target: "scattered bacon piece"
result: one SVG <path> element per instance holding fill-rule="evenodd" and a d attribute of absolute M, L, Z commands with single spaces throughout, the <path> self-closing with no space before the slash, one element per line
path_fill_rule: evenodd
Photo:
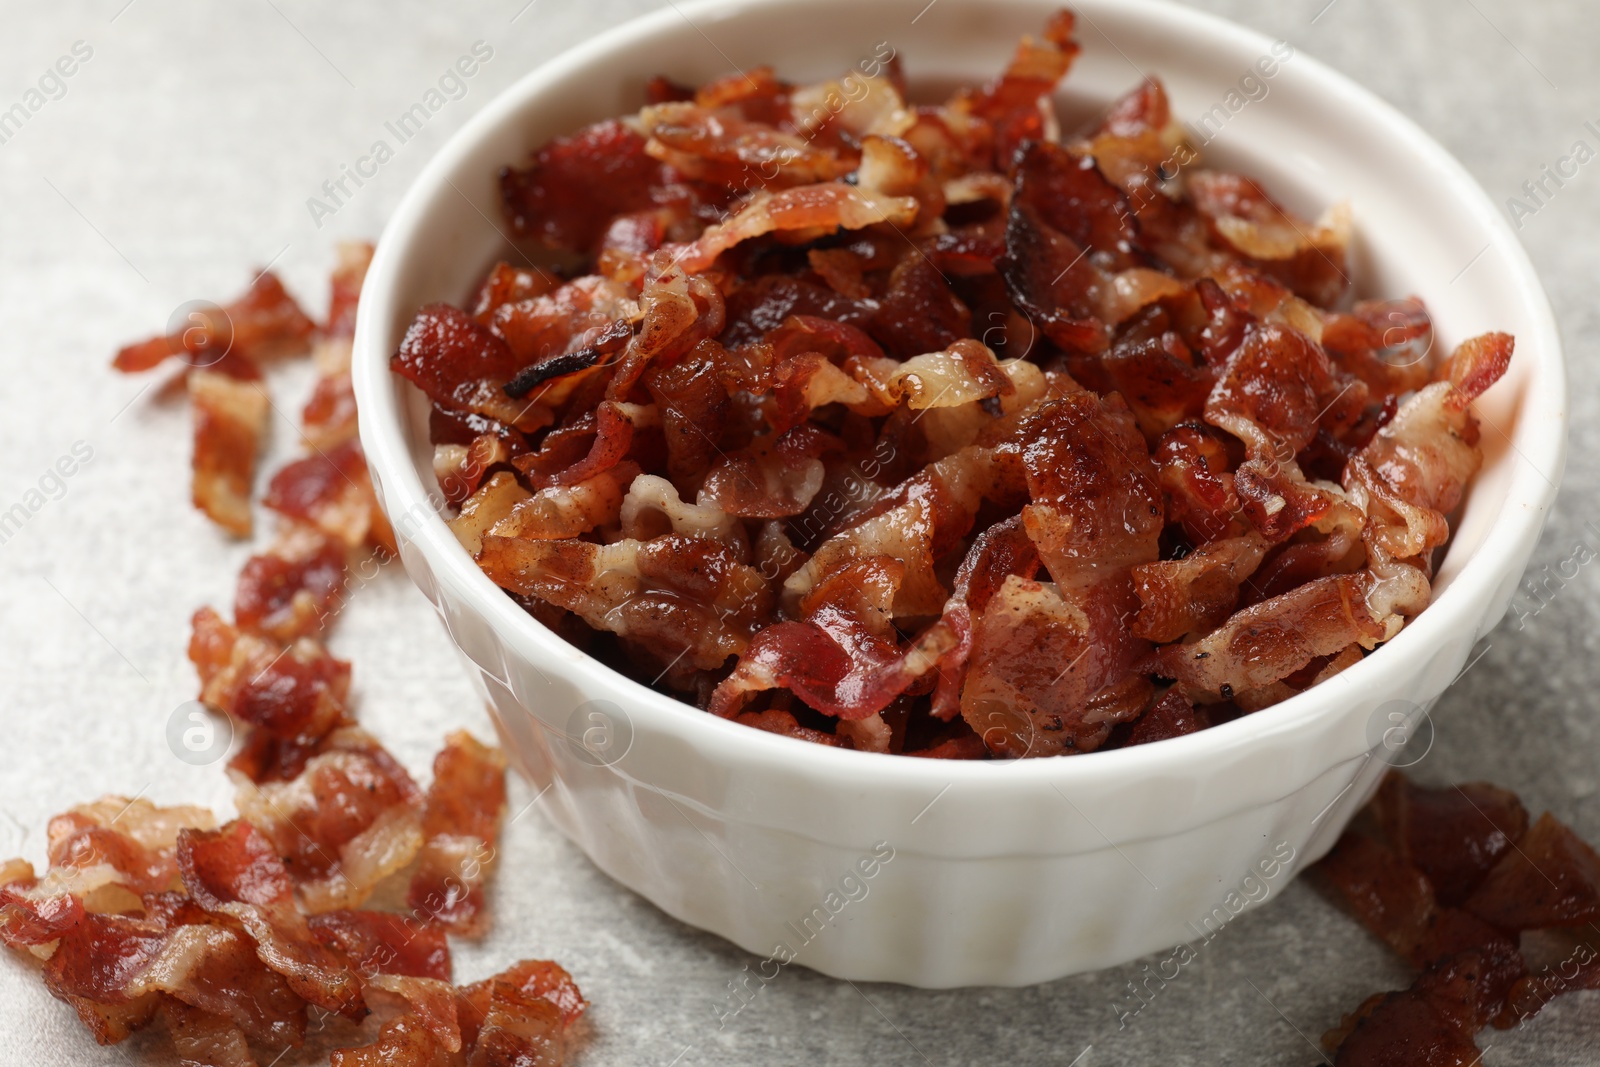
<path fill-rule="evenodd" d="M 360 973 L 397 975 L 448 981 L 451 976 L 451 959 L 443 928 L 410 916 L 374 911 L 336 910 L 311 916 L 308 920 L 311 931 L 319 942 L 342 953 Z"/>
<path fill-rule="evenodd" d="M 1551 998 L 1569 990 L 1600 987 L 1599 955 L 1585 939 L 1567 960 L 1530 975 L 1518 947 L 1521 933 L 1592 924 L 1600 894 L 1600 856 L 1547 811 L 1530 828 L 1526 812 L 1514 794 L 1480 782 L 1438 789 L 1418 786 L 1392 771 L 1370 807 L 1318 867 L 1324 878 L 1365 925 L 1422 971 L 1410 989 L 1373 996 L 1322 1039 L 1342 1067 L 1411 1063 L 1468 1064 L 1481 1058 L 1473 1036 L 1491 1021 L 1500 1029 L 1514 1026 L 1536 1014 Z"/>
<path fill-rule="evenodd" d="M 422 818 L 423 846 L 407 897 L 408 905 L 455 932 L 469 936 L 482 936 L 486 922 L 483 886 L 493 862 L 499 823 L 505 810 L 505 757 L 496 749 L 487 748 L 463 730 L 451 734 L 434 761 L 434 778 L 425 798 Z"/>
<path fill-rule="evenodd" d="M 371 245 L 343 246 L 332 284 L 329 319 L 315 339 L 320 378 L 302 418 L 313 455 L 278 472 L 267 501 L 286 518 L 274 545 L 248 561 L 240 576 L 232 625 L 211 609 L 197 611 L 189 650 L 206 704 L 245 728 L 244 747 L 233 759 L 241 818 L 218 830 L 210 812 L 108 797 L 57 816 L 49 826 L 50 867 L 41 879 L 25 860 L 0 862 L 0 941 L 44 959 L 45 985 L 76 1012 L 98 1041 L 111 1044 L 160 1019 L 183 1064 L 254 1067 L 251 1042 L 282 1049 L 303 1044 L 309 1006 L 354 1021 L 374 1011 L 384 1022 L 374 1045 L 334 1052 L 335 1063 L 559 1063 L 567 1027 L 587 1005 L 568 975 L 554 964 L 529 960 L 483 983 L 453 989 L 446 928 L 481 933 L 487 922 L 482 891 L 504 805 L 504 756 L 458 732 L 435 762 L 435 781 L 426 799 L 400 764 L 351 720 L 348 667 L 315 640 L 342 598 L 352 552 L 371 543 L 380 558 L 394 550 L 356 439 L 348 344 Z M 254 364 L 235 353 L 188 377 L 204 427 L 220 404 L 251 395 L 267 406 Z M 403 869 L 425 849 L 406 914 L 356 909 Z M 479 459 L 483 470 L 512 458 L 494 420 L 470 412 L 450 415 L 493 446 Z M 241 479 L 236 468 L 223 499 L 248 521 L 253 438 Z M 498 303 L 539 295 L 537 282 L 499 271 Z M 640 468 L 629 461 L 602 472 L 620 479 L 606 521 L 616 521 L 623 491 Z M 665 484 L 659 504 L 676 514 L 693 511 Z M 677 288 L 697 314 L 708 304 L 682 281 Z"/>
<path fill-rule="evenodd" d="M 194 408 L 193 480 L 192 489 L 193 504 L 224 529 L 239 536 L 248 536 L 252 531 L 251 494 L 255 465 L 266 429 L 270 403 L 260 383 L 211 369 L 197 369 L 188 376 L 188 389 Z"/>
<path fill-rule="evenodd" d="M 256 942 L 258 955 L 267 966 L 282 975 L 294 991 L 314 1005 L 357 1019 L 364 1011 L 357 977 L 346 961 L 318 941 L 294 903 L 291 877 L 267 838 L 246 821 L 237 820 L 216 831 L 183 831 L 178 839 L 178 858 L 186 891 L 203 910 L 238 921 Z"/>
<path fill-rule="evenodd" d="M 302 908 L 311 913 L 361 906 L 383 878 L 405 867 L 421 849 L 421 792 L 398 762 L 361 729 L 344 726 L 325 737 L 296 778 L 280 782 L 242 783 L 236 801 L 239 812 L 269 838 L 277 855 L 282 856 Z"/>
<path fill-rule="evenodd" d="M 343 596 L 347 564 L 345 547 L 314 528 L 292 523 L 281 534 L 277 542 L 266 553 L 251 557 L 240 572 L 235 601 L 235 619 L 239 628 L 285 643 L 318 633 Z"/>
<path fill-rule="evenodd" d="M 112 365 L 126 374 L 151 369 L 170 357 L 182 354 L 193 367 L 208 367 L 227 355 L 256 362 L 277 356 L 296 354 L 305 349 L 315 326 L 289 295 L 276 275 L 269 270 L 260 273 L 247 292 L 225 308 L 192 312 L 183 331 L 121 348 Z"/>
<path fill-rule="evenodd" d="M 377 504 L 359 440 L 348 440 L 326 453 L 318 452 L 285 466 L 274 475 L 262 502 L 287 518 L 310 524 L 351 549 L 370 543 L 392 552 L 394 539 L 387 522 Z"/>

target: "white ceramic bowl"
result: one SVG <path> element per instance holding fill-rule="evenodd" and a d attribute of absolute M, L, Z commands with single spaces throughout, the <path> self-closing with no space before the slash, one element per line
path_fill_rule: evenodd
<path fill-rule="evenodd" d="M 354 368 L 364 444 L 381 500 L 400 532 L 403 565 L 435 606 L 490 703 L 516 762 L 541 790 L 546 814 L 606 872 L 684 922 L 715 932 L 778 965 L 787 957 L 833 976 L 935 987 L 1026 984 L 1111 965 L 1203 935 L 1319 857 L 1376 784 L 1391 744 L 1457 676 L 1476 641 L 1502 616 L 1541 530 L 1563 465 L 1566 403 L 1557 329 L 1530 262 L 1486 195 L 1444 150 L 1378 99 L 1304 55 L 1295 55 L 1235 114 L 1226 97 L 1273 44 L 1242 28 L 1158 0 L 1077 0 L 1084 53 L 1059 100 L 1065 115 L 1085 115 L 1153 71 L 1165 79 L 1178 116 L 1193 121 L 1217 104 L 1230 110 L 1207 158 L 1251 172 L 1305 214 L 1347 197 L 1356 206 L 1358 287 L 1367 294 L 1423 295 L 1446 345 L 1491 328 L 1514 332 L 1518 346 L 1510 374 L 1480 401 L 1487 463 L 1472 488 L 1428 610 L 1387 646 L 1330 682 L 1261 713 L 1172 741 L 1091 755 L 1004 763 L 948 762 L 834 750 L 728 723 L 654 692 L 589 659 L 540 626 L 484 576 L 437 515 L 423 396 L 388 370 L 388 359 L 422 303 L 460 300 L 505 248 L 495 174 L 556 134 L 639 107 L 645 78 L 659 72 L 690 82 L 770 61 L 793 81 L 839 75 L 888 43 L 902 56 L 913 83 L 943 89 L 998 72 L 1021 33 L 1038 30 L 1054 5 L 1047 0 L 711 0 L 678 4 L 604 34 L 529 74 L 472 119 L 426 168 L 383 233 L 361 303 Z"/>

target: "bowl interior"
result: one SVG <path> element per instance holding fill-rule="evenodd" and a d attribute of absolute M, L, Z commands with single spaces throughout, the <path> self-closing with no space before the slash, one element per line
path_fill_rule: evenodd
<path fill-rule="evenodd" d="M 1088 0 L 1077 5 L 1082 53 L 1057 102 L 1067 129 L 1152 73 L 1163 78 L 1178 118 L 1198 130 L 1205 163 L 1255 176 L 1293 209 L 1312 217 L 1341 199 L 1355 207 L 1355 283 L 1361 295 L 1420 295 L 1432 312 L 1441 349 L 1490 328 L 1515 333 L 1518 348 L 1509 374 L 1478 402 L 1486 461 L 1466 500 L 1435 584 L 1435 604 L 1387 647 L 1346 673 L 1353 679 L 1438 638 L 1453 603 L 1487 602 L 1541 525 L 1562 466 L 1565 412 L 1559 345 L 1547 303 L 1521 247 L 1484 193 L 1446 153 L 1388 107 L 1301 52 L 1284 59 L 1267 38 L 1159 0 Z M 477 115 L 428 166 L 384 233 L 362 303 L 356 361 L 365 441 L 393 516 L 437 495 L 427 434 L 427 404 L 420 391 L 387 372 L 387 360 L 419 306 L 434 301 L 461 302 L 493 260 L 517 256 L 500 222 L 496 175 L 546 141 L 589 122 L 637 110 L 647 78 L 658 73 L 690 83 L 767 63 L 792 82 L 835 77 L 889 47 L 901 59 L 918 96 L 989 78 L 1002 68 L 1022 33 L 1036 32 L 1056 5 L 1038 0 L 861 2 L 857 0 L 713 0 L 672 6 L 579 47 L 529 75 Z M 1265 712 L 1170 742 L 1056 764 L 1167 761 L 1326 712 L 1328 703 L 1314 690 Z M 432 559 L 480 595 L 504 600 L 428 508 L 415 537 Z M 558 656 L 560 643 L 515 609 L 530 641 Z M 898 764 L 920 762 L 825 750 L 814 758 L 873 758 Z M 675 702 L 640 688 L 638 700 L 663 707 Z M 1264 56 L 1277 60 L 1270 78 L 1262 75 Z M 707 718 L 679 704 L 678 714 Z M 750 737 L 759 746 L 783 739 Z"/>

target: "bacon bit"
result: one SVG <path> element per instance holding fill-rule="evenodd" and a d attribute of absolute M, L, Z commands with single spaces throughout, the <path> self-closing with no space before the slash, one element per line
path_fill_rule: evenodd
<path fill-rule="evenodd" d="M 391 363 L 394 370 L 413 381 L 437 403 L 449 410 L 481 414 L 510 424 L 528 424 L 527 407 L 504 396 L 504 386 L 523 366 L 505 340 L 481 323 L 455 308 L 442 304 L 425 307 L 409 329 Z"/>
<path fill-rule="evenodd" d="M 516 236 L 537 237 L 553 248 L 574 252 L 591 252 L 613 216 L 642 210 L 652 205 L 651 187 L 664 181 L 664 167 L 646 153 L 646 140 L 621 122 L 607 121 L 590 126 L 571 137 L 557 139 L 535 153 L 528 168 L 506 168 L 499 173 L 505 211 Z"/>
<path fill-rule="evenodd" d="M 1265 554 L 1266 544 L 1258 535 L 1253 534 L 1208 543 L 1182 559 L 1141 564 L 1131 569 L 1141 608 L 1131 628 L 1136 635 L 1158 643 L 1177 641 L 1190 634 L 1203 635 L 1223 624 L 1239 603 L 1241 584 L 1256 570 Z"/>
<path fill-rule="evenodd" d="M 267 967 L 258 957 L 254 940 L 239 927 L 218 921 L 179 892 L 146 899 L 145 918 L 163 929 L 165 938 L 138 974 L 124 988 L 124 994 L 133 998 L 156 994 L 190 1005 L 257 1042 L 284 1045 L 299 1045 L 306 1030 L 305 1001 L 290 988 L 283 976 Z"/>
<path fill-rule="evenodd" d="M 333 658 L 319 642 L 302 637 L 286 650 L 256 635 L 239 631 L 207 607 L 193 615 L 189 655 L 201 679 L 200 701 L 213 710 L 231 716 L 277 738 L 313 745 L 345 720 L 351 665 Z"/>
<path fill-rule="evenodd" d="M 691 103 L 665 103 L 648 106 L 639 114 L 639 123 L 648 139 L 645 152 L 690 179 L 733 187 L 743 182 L 756 182 L 768 188 L 832 181 L 855 170 L 858 160 L 843 157 L 831 148 L 764 123 L 733 118 Z"/>
<path fill-rule="evenodd" d="M 268 552 L 249 558 L 240 573 L 235 600 L 235 617 L 238 628 L 285 643 L 318 634 L 343 597 L 346 572 L 346 549 L 316 529 L 297 524 L 288 525 Z"/>
<path fill-rule="evenodd" d="M 319 332 L 326 337 L 350 337 L 354 335 L 359 299 L 375 248 L 370 242 L 348 241 L 336 245 L 337 262 L 330 278 L 330 297 L 327 317 Z"/>
<path fill-rule="evenodd" d="M 559 289 L 563 283 L 557 276 L 537 268 L 520 268 L 502 261 L 496 265 L 485 279 L 473 304 L 472 315 L 482 324 L 489 325 L 495 312 L 502 306 L 540 297 Z"/>
<path fill-rule="evenodd" d="M 1190 699 L 1216 702 L 1225 686 L 1236 693 L 1260 687 L 1300 669 L 1317 656 L 1333 655 L 1354 642 L 1369 646 L 1384 638 L 1386 632 L 1367 606 L 1367 586 L 1359 577 L 1336 575 L 1307 582 L 1292 591 L 1242 610 L 1197 642 L 1162 646 L 1155 654 L 1156 673 L 1176 680 Z"/>
<path fill-rule="evenodd" d="M 403 768 L 367 734 L 355 727 L 343 727 L 324 738 L 297 778 L 282 782 L 241 783 L 235 802 L 241 814 L 269 839 L 277 856 L 281 856 L 302 908 L 311 913 L 357 907 L 366 901 L 382 879 L 408 865 L 422 847 L 421 792 Z"/>
<path fill-rule="evenodd" d="M 463 730 L 451 734 L 434 762 L 434 778 L 426 796 L 422 818 L 423 844 L 418 867 L 408 889 L 407 902 L 413 908 L 463 936 L 481 937 L 486 927 L 484 885 L 493 862 L 499 823 L 505 808 L 505 757 L 500 751 L 482 745 Z"/>
<path fill-rule="evenodd" d="M 255 465 L 266 429 L 270 403 L 260 384 L 214 370 L 197 369 L 188 376 L 188 390 L 194 407 L 193 504 L 224 529 L 239 536 L 248 536 L 253 528 L 250 501 Z"/>
<path fill-rule="evenodd" d="M 1054 141 L 1057 135 L 1055 115 L 1048 102 L 1058 82 L 1067 74 L 1081 49 L 1074 38 L 1075 16 L 1067 10 L 1057 12 L 1046 27 L 1043 40 L 1025 36 L 1002 77 L 978 90 L 965 90 L 957 94 L 952 109 L 984 120 L 994 128 L 993 169 L 1008 170 L 1018 148 L 1026 142 Z"/>
<path fill-rule="evenodd" d="M 771 233 L 799 236 L 813 233 L 824 235 L 840 230 L 856 230 L 880 224 L 903 228 L 914 221 L 919 207 L 916 198 L 905 196 L 876 196 L 840 182 L 826 182 L 774 192 L 759 190 L 729 221 L 710 226 L 700 238 L 682 251 L 676 263 L 685 271 L 700 272 L 710 267 L 721 253 L 741 243 Z"/>
<path fill-rule="evenodd" d="M 1600 855 L 1547 811 L 1521 837 L 1516 848 L 1504 853 L 1462 907 L 1502 929 L 1518 931 L 1542 927 L 1587 925 L 1600 916 Z"/>
<path fill-rule="evenodd" d="M 1316 225 L 1296 218 L 1274 202 L 1259 184 L 1243 176 L 1200 170 L 1189 176 L 1188 186 L 1199 214 L 1206 219 L 1216 239 L 1243 257 L 1245 262 L 1290 287 L 1297 295 L 1324 309 L 1336 304 L 1351 283 L 1346 268 L 1346 248 L 1350 235 L 1349 208 L 1343 204 L 1334 208 Z"/>
<path fill-rule="evenodd" d="M 117 353 L 112 366 L 126 374 L 152 369 L 168 358 L 182 354 L 192 367 L 207 367 L 226 356 L 240 357 L 253 363 L 280 356 L 297 354 L 305 350 L 315 327 L 270 270 L 259 274 L 248 291 L 218 313 L 196 312 L 190 316 L 191 323 L 197 316 L 201 321 L 174 334 L 127 346 Z"/>
<path fill-rule="evenodd" d="M 359 440 L 351 439 L 326 453 L 318 452 L 282 467 L 271 479 L 262 503 L 289 519 L 309 524 L 352 550 L 370 544 L 394 553 L 393 534 L 377 503 Z"/>
<path fill-rule="evenodd" d="M 185 827 L 209 829 L 215 825 L 210 812 L 196 807 L 158 807 L 146 800 L 109 796 L 91 804 L 78 806 L 50 820 L 47 833 L 51 872 L 66 868 L 82 870 L 99 867 L 110 868 L 115 874 L 99 889 L 78 893 L 90 911 L 125 910 L 126 905 L 136 906 L 139 897 L 177 887 L 178 873 L 175 855 L 177 833 Z"/>
<path fill-rule="evenodd" d="M 256 1062 L 251 1054 L 243 1031 L 226 1019 L 189 1006 L 178 1000 L 168 1000 L 161 1002 L 160 1012 L 182 1066 L 203 1065 L 210 1067 L 256 1067 Z"/>
<path fill-rule="evenodd" d="M 342 953 L 361 974 L 381 974 L 433 979 L 449 982 L 451 975 L 451 960 L 444 929 L 400 914 L 371 911 L 335 910 L 308 917 L 308 925 L 319 943 Z"/>
<path fill-rule="evenodd" d="M 250 1045 L 298 1046 L 305 1040 L 307 1003 L 355 1021 L 374 1011 L 384 1023 L 374 1046 L 334 1053 L 334 1062 L 480 1063 L 498 1056 L 558 1055 L 567 1026 L 586 1005 L 569 976 L 553 964 L 529 960 L 485 984 L 453 989 L 445 928 L 480 932 L 486 923 L 482 888 L 504 804 L 504 756 L 462 734 L 452 735 L 435 765 L 436 779 L 426 799 L 397 760 L 353 724 L 348 707 L 350 669 L 310 636 L 323 628 L 343 594 L 349 552 L 372 542 L 381 556 L 394 550 L 360 451 L 349 389 L 349 336 L 371 246 L 347 246 L 334 276 L 328 323 L 316 338 L 320 379 L 303 418 L 315 454 L 274 477 L 267 502 L 287 518 L 274 545 L 248 561 L 239 578 L 235 625 L 208 608 L 196 613 L 189 652 L 201 681 L 201 700 L 247 727 L 244 748 L 232 759 L 242 817 L 217 831 L 211 812 L 108 797 L 57 816 L 49 826 L 50 867 L 41 879 L 25 860 L 0 862 L 0 941 L 43 959 L 46 986 L 74 1009 L 98 1041 L 112 1044 L 159 1018 L 184 1064 L 255 1067 Z M 493 466 L 515 486 L 509 460 L 528 449 L 512 425 L 469 411 L 444 413 L 447 426 L 467 431 L 474 482 Z M 236 396 L 246 387 L 265 404 L 255 365 L 235 353 L 190 376 L 190 388 Z M 421 854 L 409 915 L 354 909 L 375 893 L 397 900 L 397 889 L 383 885 Z M 720 329 L 720 297 L 678 285 L 696 317 L 713 308 Z M 605 522 L 615 522 L 622 490 L 640 468 L 629 461 L 603 472 L 621 479 Z M 654 425 L 652 409 L 619 401 L 615 410 L 647 430 Z M 500 271 L 504 296 L 528 297 L 535 283 Z M 248 469 L 241 492 L 248 520 Z"/>
<path fill-rule="evenodd" d="M 1529 828 L 1527 814 L 1514 794 L 1480 782 L 1438 789 L 1417 786 L 1392 771 L 1367 811 L 1319 866 L 1322 875 L 1362 923 L 1423 971 L 1408 990 L 1373 996 L 1322 1039 L 1339 1064 L 1354 1067 L 1406 1062 L 1469 1063 L 1480 1058 L 1473 1036 L 1492 1020 L 1499 1029 L 1519 1025 L 1564 991 L 1600 986 L 1595 951 L 1585 943 L 1563 964 L 1528 974 L 1517 943 L 1522 933 L 1591 923 L 1600 900 L 1600 856 L 1547 811 Z"/>
<path fill-rule="evenodd" d="M 257 944 L 257 954 L 268 967 L 282 975 L 296 993 L 312 1004 L 357 1020 L 365 1011 L 356 975 L 342 958 L 318 942 L 294 903 L 291 877 L 265 837 L 248 822 L 237 820 L 216 831 L 183 831 L 178 838 L 178 858 L 185 888 L 201 909 L 239 922 Z"/>

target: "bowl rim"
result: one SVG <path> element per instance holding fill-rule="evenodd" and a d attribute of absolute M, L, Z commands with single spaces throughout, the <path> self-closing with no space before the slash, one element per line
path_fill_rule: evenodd
<path fill-rule="evenodd" d="M 537 66 L 489 101 L 449 139 L 412 181 L 377 244 L 358 312 L 353 361 L 361 440 L 390 517 L 423 513 L 405 540 L 423 554 L 436 582 L 449 584 L 509 648 L 533 663 L 564 663 L 580 689 L 603 688 L 630 698 L 626 714 L 633 731 L 673 734 L 705 755 L 841 781 L 871 781 L 876 788 L 941 788 L 957 782 L 995 781 L 995 768 L 1007 768 L 1013 786 L 1084 784 L 1181 772 L 1292 731 L 1306 732 L 1339 718 L 1342 690 L 1390 690 L 1401 668 L 1460 629 L 1455 606 L 1488 601 L 1521 547 L 1536 541 L 1556 493 L 1567 447 L 1566 384 L 1560 337 L 1553 310 L 1526 251 L 1483 188 L 1447 150 L 1385 100 L 1297 48 L 1294 75 L 1413 147 L 1473 216 L 1517 283 L 1511 298 L 1526 308 L 1535 326 L 1518 347 L 1538 362 L 1525 382 L 1509 444 L 1511 471 L 1503 504 L 1477 549 L 1443 591 L 1395 637 L 1344 672 L 1271 708 L 1177 738 L 1064 758 L 994 761 L 935 760 L 814 745 L 724 720 L 652 689 L 573 648 L 514 604 L 455 540 L 411 461 L 386 345 L 377 340 L 396 319 L 393 294 L 428 204 L 459 163 L 540 94 L 557 90 L 611 54 L 680 21 L 706 17 L 758 17 L 768 8 L 796 5 L 803 0 L 681 0 L 600 33 Z M 1251 28 L 1165 0 L 1069 0 L 1079 13 L 1129 15 L 1167 23 L 1201 44 L 1224 37 L 1266 53 L 1273 40 Z M 1045 11 L 1061 5 L 1045 0 L 1021 0 Z"/>

